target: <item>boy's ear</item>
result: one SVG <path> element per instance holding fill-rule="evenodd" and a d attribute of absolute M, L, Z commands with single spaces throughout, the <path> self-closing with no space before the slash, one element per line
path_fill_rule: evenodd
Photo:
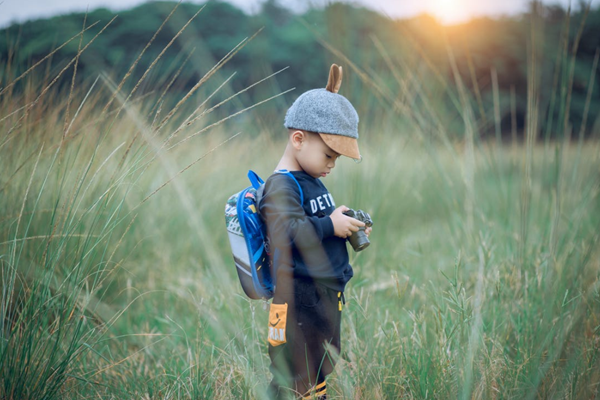
<path fill-rule="evenodd" d="M 298 130 L 296 130 L 290 133 L 290 140 L 293 146 L 298 150 L 301 148 L 302 144 L 306 141 L 307 137 L 307 136 L 304 131 Z"/>

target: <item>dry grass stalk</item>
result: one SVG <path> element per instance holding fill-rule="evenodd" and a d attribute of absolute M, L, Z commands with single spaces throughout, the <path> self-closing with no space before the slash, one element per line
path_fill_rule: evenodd
<path fill-rule="evenodd" d="M 480 115 L 482 119 L 482 125 L 487 127 L 487 119 L 483 104 L 483 102 L 479 86 L 477 79 L 473 61 L 471 55 L 470 49 L 468 45 L 465 40 L 464 47 L 471 79 L 471 82 L 475 92 L 475 96 L 478 104 L 479 110 Z"/>
<path fill-rule="evenodd" d="M 374 80 L 352 61 L 343 53 L 323 39 L 323 37 L 307 23 L 304 19 L 300 18 L 300 22 L 312 33 L 320 44 L 337 57 L 338 57 L 355 72 L 364 83 L 375 90 L 379 99 L 384 98 L 391 104 L 393 104 L 394 100 L 388 92 L 374 81 Z"/>
<path fill-rule="evenodd" d="M 117 118 L 122 110 L 126 105 L 129 100 L 135 93 L 141 84 L 146 78 L 150 72 L 168 49 L 196 17 L 204 8 L 204 6 L 199 9 L 173 37 L 167 45 L 163 49 L 146 70 L 135 86 L 125 100 L 121 105 L 120 109 L 115 118 Z"/>
<path fill-rule="evenodd" d="M 90 41 L 84 48 L 80 50 L 77 54 L 58 74 L 42 91 L 32 103 L 26 108 L 24 113 L 19 119 L 7 133 L 6 136 L 8 137 L 0 146 L 0 150 L 11 138 L 12 140 L 11 134 L 13 130 L 17 127 L 20 122 L 28 116 L 31 110 L 48 91 L 60 78 L 65 71 L 70 68 L 79 56 L 82 53 L 96 40 L 99 35 L 103 33 L 106 28 L 117 18 L 115 17 L 109 21 Z"/>
<path fill-rule="evenodd" d="M 29 182 L 25 193 L 17 221 L 15 232 L 15 236 L 12 242 L 16 242 L 16 237 L 18 234 L 21 220 L 24 212 L 26 201 L 30 191 L 33 180 L 44 146 L 44 144 L 41 144 L 37 159 L 32 172 L 30 176 Z M 12 260 L 16 260 L 16 250 L 17 246 L 14 244 L 12 254 Z"/>
<path fill-rule="evenodd" d="M 83 34 L 81 34 L 78 46 L 78 52 L 76 58 L 69 94 L 65 111 L 65 119 L 64 126 L 63 141 L 67 133 L 69 116 L 70 106 L 74 89 L 76 78 L 79 59 L 79 55 L 81 50 L 81 46 L 83 37 Z M 86 12 L 83 23 L 82 31 L 85 30 L 85 27 L 87 19 L 87 12 Z"/>
<path fill-rule="evenodd" d="M 234 72 L 209 95 L 205 98 L 203 102 L 190 114 L 180 126 L 180 127 L 168 136 L 164 141 L 160 149 L 164 148 L 169 141 L 180 131 L 185 127 L 190 125 L 192 123 L 197 120 L 197 118 L 191 121 L 198 111 L 202 109 L 206 104 L 209 101 L 237 74 Z M 159 133 L 155 132 L 154 137 Z"/>
<path fill-rule="evenodd" d="M 114 118 L 116 120 L 125 106 L 129 100 L 133 95 L 152 69 L 167 50 L 181 34 L 193 20 L 204 8 L 204 6 L 198 10 L 177 33 L 171 40 L 163 49 L 159 55 L 155 59 L 151 65 L 147 68 L 143 75 L 132 90 L 126 99 L 122 102 L 120 107 Z M 137 138 L 140 132 L 136 132 L 120 161 L 118 166 L 114 171 L 120 170 L 125 160 L 128 155 L 130 150 Z M 112 97 L 118 95 L 119 91 L 115 91 Z M 113 176 L 114 179 L 114 173 Z"/>
<path fill-rule="evenodd" d="M 585 22 L 589 13 L 591 5 L 591 0 L 587 3 L 576 37 L 574 41 L 571 53 L 571 61 L 569 71 L 569 75 L 567 87 L 567 96 L 566 101 L 564 121 L 563 128 L 563 134 L 568 135 L 569 125 L 570 108 L 573 85 L 575 64 L 576 62 L 576 57 L 578 48 L 585 24 Z"/>
<path fill-rule="evenodd" d="M 139 61 L 143 55 L 153 42 L 157 36 L 164 26 L 174 13 L 181 3 L 181 1 L 176 5 L 157 30 L 133 63 L 118 85 L 116 90 L 111 97 L 109 101 L 102 110 L 101 114 L 105 114 L 108 109 L 114 100 L 116 96 L 120 91 L 127 80 L 133 72 Z"/>
<path fill-rule="evenodd" d="M 461 102 L 462 115 L 465 132 L 465 155 L 463 167 L 463 177 L 467 193 L 465 204 L 465 209 L 467 220 L 467 233 L 473 234 L 474 220 L 475 194 L 474 182 L 475 168 L 474 139 L 477 132 L 473 125 L 473 114 L 465 86 L 461 77 L 451 48 L 447 45 L 448 56 L 458 91 Z"/>
<path fill-rule="evenodd" d="M 163 119 L 159 125 L 156 129 L 157 132 L 161 130 L 165 125 L 172 117 L 179 108 L 188 100 L 190 96 L 198 90 L 209 78 L 232 58 L 236 54 L 257 36 L 261 32 L 263 28 L 261 28 L 251 37 L 243 40 L 223 58 L 204 75 L 200 80 L 175 106 Z"/>
<path fill-rule="evenodd" d="M 19 81 L 29 74 L 33 70 L 49 58 L 53 56 L 56 52 L 60 50 L 69 43 L 73 40 L 79 36 L 83 36 L 83 33 L 90 29 L 99 23 L 99 21 L 97 21 L 84 30 L 79 33 L 75 35 L 58 47 L 28 69 L 18 77 L 5 87 L 0 89 L 0 95 L 2 95 L 7 89 L 11 88 Z M 10 58 L 8 61 L 8 65 L 10 65 Z"/>
<path fill-rule="evenodd" d="M 232 99 L 245 92 L 255 86 L 286 70 L 290 67 L 284 67 L 284 68 L 262 79 L 239 91 L 217 104 L 209 109 L 202 112 L 201 114 L 190 120 L 190 119 L 195 113 L 199 109 L 205 104 L 208 99 L 203 102 L 200 107 L 197 108 L 195 112 L 191 114 L 189 118 L 173 133 L 169 137 L 165 142 L 163 146 L 180 131 L 185 127 L 189 126 L 204 116 L 210 113 L 222 105 L 228 102 Z M 227 80 L 226 82 L 233 77 L 233 73 Z M 208 97 L 209 98 L 213 96 L 216 91 Z M 224 85 L 221 85 L 217 90 L 221 88 Z"/>
<path fill-rule="evenodd" d="M 424 132 L 432 130 L 440 139 L 449 151 L 454 152 L 454 148 L 450 142 L 447 130 L 442 123 L 439 116 L 422 91 L 415 90 L 411 90 L 407 82 L 409 80 L 413 81 L 418 86 L 418 80 L 407 67 L 404 71 L 408 79 L 402 79 L 399 75 L 383 45 L 376 37 L 372 36 L 372 39 L 376 46 L 379 52 L 387 63 L 389 69 L 393 74 L 400 87 L 405 99 L 410 99 L 412 105 L 416 97 L 420 94 L 424 106 L 430 118 L 434 121 L 436 126 L 433 129 L 428 127 L 425 118 L 418 107 L 413 107 L 400 103 L 398 99 L 394 101 L 394 107 L 398 110 L 402 111 L 405 116 L 413 120 L 416 126 L 421 129 L 416 131 L 422 136 Z"/>
<path fill-rule="evenodd" d="M 167 148 L 169 150 L 206 131 L 209 129 L 219 125 L 228 120 L 257 106 L 276 98 L 295 90 L 295 88 L 292 88 L 285 91 L 254 104 L 241 110 L 218 121 L 198 131 L 182 140 Z"/>
<path fill-rule="evenodd" d="M 160 190 L 166 186 L 178 176 L 180 175 L 192 166 L 213 152 L 218 148 L 230 141 L 241 134 L 243 132 L 238 132 L 238 133 L 227 139 L 216 146 L 204 154 L 199 158 L 180 171 L 174 176 L 164 183 L 145 198 L 135 207 L 134 207 L 132 211 L 139 207 Z"/>
<path fill-rule="evenodd" d="M 155 106 L 151 109 L 150 113 L 152 113 L 156 107 L 160 109 L 156 113 L 154 118 L 155 120 L 159 117 L 162 102 L 167 93 L 170 89 L 183 70 L 183 69 L 197 48 L 194 47 L 189 53 L 186 58 L 181 64 L 179 68 L 173 76 L 170 81 L 162 92 L 157 101 Z M 156 122 L 154 120 L 151 126 L 154 127 Z"/>

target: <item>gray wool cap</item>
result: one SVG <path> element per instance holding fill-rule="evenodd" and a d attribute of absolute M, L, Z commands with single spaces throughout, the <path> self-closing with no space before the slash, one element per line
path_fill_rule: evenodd
<path fill-rule="evenodd" d="M 285 117 L 284 126 L 288 128 L 303 130 L 314 132 L 345 136 L 351 138 L 358 139 L 358 126 L 359 118 L 357 112 L 349 101 L 343 96 L 337 93 L 332 93 L 324 88 L 310 90 L 300 95 L 288 110 Z"/>

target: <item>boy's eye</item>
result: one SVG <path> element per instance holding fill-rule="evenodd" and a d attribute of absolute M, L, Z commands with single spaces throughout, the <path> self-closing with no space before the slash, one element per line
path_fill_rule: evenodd
<path fill-rule="evenodd" d="M 329 156 L 331 155 L 325 154 L 328 159 L 331 159 L 333 157 Z"/>

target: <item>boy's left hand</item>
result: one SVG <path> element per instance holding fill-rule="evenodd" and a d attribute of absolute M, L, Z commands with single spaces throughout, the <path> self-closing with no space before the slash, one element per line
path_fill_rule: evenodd
<path fill-rule="evenodd" d="M 365 233 L 368 238 L 372 230 L 372 227 L 366 227 L 365 229 Z"/>

